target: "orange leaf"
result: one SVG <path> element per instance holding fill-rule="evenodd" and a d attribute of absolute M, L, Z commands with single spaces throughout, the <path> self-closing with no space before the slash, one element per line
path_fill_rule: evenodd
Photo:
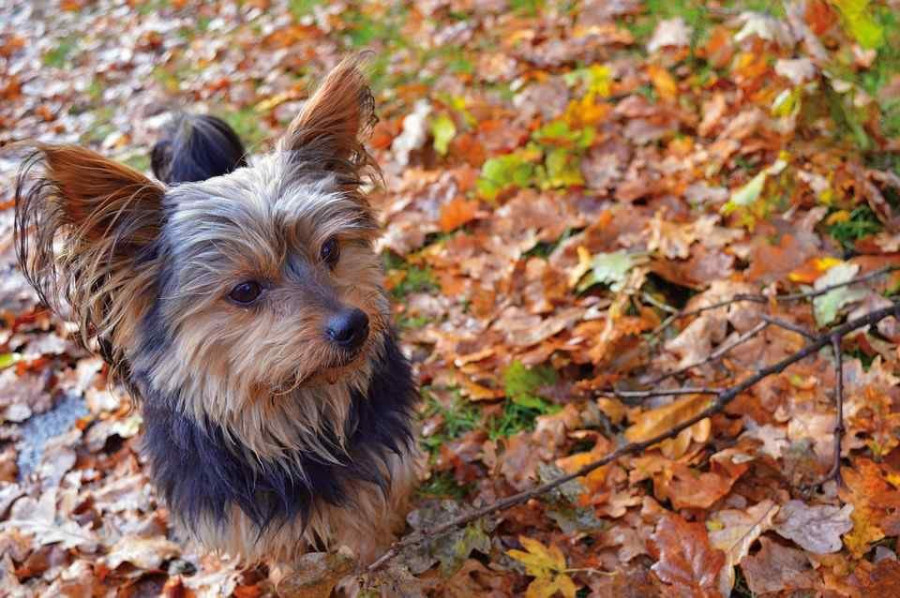
<path fill-rule="evenodd" d="M 649 76 L 658 94 L 663 100 L 672 101 L 677 97 L 678 91 L 678 86 L 676 81 L 669 72 L 665 69 L 656 65 L 651 64 L 647 68 Z"/>
<path fill-rule="evenodd" d="M 439 224 L 442 231 L 446 233 L 454 230 L 475 219 L 478 206 L 478 201 L 469 201 L 462 198 L 456 198 L 441 207 Z"/>
<path fill-rule="evenodd" d="M 689 523 L 677 514 L 668 514 L 660 520 L 652 537 L 654 547 L 659 555 L 658 562 L 651 568 L 662 581 L 674 587 L 679 595 L 706 596 L 717 596 L 718 575 L 726 560 L 723 551 L 712 548 L 705 526 L 699 523 Z"/>

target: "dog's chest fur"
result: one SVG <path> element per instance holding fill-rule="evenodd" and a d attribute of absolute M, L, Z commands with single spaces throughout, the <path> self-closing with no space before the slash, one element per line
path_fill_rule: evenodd
<path fill-rule="evenodd" d="M 145 425 L 144 450 L 149 460 L 153 479 L 184 531 L 204 544 L 251 559 L 275 555 L 285 560 L 310 548 L 333 548 L 345 543 L 360 553 L 370 553 L 378 548 L 378 538 L 389 538 L 400 504 L 413 480 L 414 445 L 412 427 L 412 409 L 417 398 L 409 367 L 390 335 L 385 336 L 383 347 L 373 361 L 367 392 L 350 390 L 346 421 L 328 422 L 319 430 L 322 444 L 332 447 L 331 458 L 299 446 L 284 446 L 280 458 L 261 458 L 234 441 L 227 430 L 211 422 L 200 423 L 178 410 L 176 398 L 157 394 L 136 376 L 142 394 Z M 272 399 L 286 401 L 297 399 L 289 395 Z"/>

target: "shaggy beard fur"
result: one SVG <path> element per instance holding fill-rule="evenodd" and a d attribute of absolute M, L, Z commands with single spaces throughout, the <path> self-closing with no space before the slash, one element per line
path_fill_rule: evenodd
<path fill-rule="evenodd" d="M 77 318 L 85 346 L 97 347 L 142 409 L 146 426 L 144 447 L 153 479 L 182 530 L 208 547 L 248 558 L 290 560 L 309 549 L 351 548 L 366 563 L 391 541 L 393 528 L 402 523 L 403 503 L 414 481 L 415 446 L 411 424 L 416 395 L 409 367 L 392 338 L 379 258 L 371 246 L 378 228 L 360 186 L 378 170 L 358 139 L 374 121 L 371 95 L 354 61 L 345 61 L 328 76 L 271 155 L 224 175 L 167 188 L 85 149 L 41 145 L 22 171 L 17 190 L 16 224 L 18 257 L 28 279 L 48 305 L 61 296 Z M 334 317 L 349 310 L 368 320 L 368 335 L 350 349 L 330 332 Z M 235 291 L 250 284 L 257 294 L 248 302 L 235 300 Z"/>

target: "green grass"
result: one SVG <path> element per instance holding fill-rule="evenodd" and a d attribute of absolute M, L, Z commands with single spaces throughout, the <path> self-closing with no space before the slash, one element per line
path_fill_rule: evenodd
<path fill-rule="evenodd" d="M 693 48 L 704 39 L 708 30 L 713 25 L 705 2 L 698 0 L 646 0 L 644 3 L 645 13 L 623 23 L 631 32 L 638 44 L 642 45 L 650 39 L 659 21 L 681 17 L 692 30 L 691 44 Z"/>
<path fill-rule="evenodd" d="M 419 495 L 429 497 L 452 498 L 458 500 L 464 499 L 470 489 L 468 485 L 461 485 L 457 483 L 450 472 L 438 472 L 432 475 L 430 479 L 418 488 Z"/>
<path fill-rule="evenodd" d="M 504 371 L 503 378 L 506 397 L 501 414 L 489 422 L 489 436 L 493 439 L 510 436 L 522 431 L 533 429 L 535 420 L 539 416 L 557 412 L 560 407 L 545 400 L 540 395 L 542 389 L 555 383 L 557 379 L 556 373 L 552 368 L 544 366 L 529 368 L 516 360 Z"/>
<path fill-rule="evenodd" d="M 480 408 L 463 400 L 457 391 L 449 405 L 444 405 L 430 393 L 428 388 L 422 388 L 425 404 L 424 419 L 439 416 L 443 417 L 443 424 L 438 432 L 422 439 L 422 444 L 432 456 L 436 455 L 441 446 L 452 440 L 456 439 L 482 425 L 482 414 Z"/>
<path fill-rule="evenodd" d="M 298 21 L 307 15 L 311 14 L 315 7 L 322 4 L 324 0 L 289 0 L 288 5 L 289 10 L 294 18 Z"/>
<path fill-rule="evenodd" d="M 499 416 L 491 419 L 488 428 L 488 435 L 491 440 L 512 436 L 520 432 L 534 429 L 536 417 L 549 414 L 559 411 L 560 406 L 546 403 L 539 407 L 526 407 L 515 403 L 507 399 L 503 405 L 503 410 Z"/>
<path fill-rule="evenodd" d="M 260 116 L 252 106 L 248 106 L 238 110 L 220 114 L 219 116 L 225 120 L 235 131 L 249 149 L 253 148 L 262 142 L 266 138 L 266 133 L 260 126 Z"/>
<path fill-rule="evenodd" d="M 44 64 L 49 67 L 57 68 L 61 68 L 67 63 L 70 56 L 77 45 L 77 36 L 68 36 L 61 39 L 55 48 L 44 54 L 42 58 Z"/>
<path fill-rule="evenodd" d="M 882 230 L 883 226 L 873 211 L 866 205 L 856 207 L 851 213 L 847 221 L 836 223 L 828 227 L 827 231 L 845 250 L 853 250 L 856 241 L 877 233 Z"/>
<path fill-rule="evenodd" d="M 401 269 L 406 271 L 406 276 L 402 282 L 392 289 L 391 293 L 396 300 L 401 300 L 410 294 L 415 293 L 425 293 L 437 291 L 439 287 L 432 271 L 429 267 L 422 268 L 415 266 L 409 266 Z"/>
<path fill-rule="evenodd" d="M 102 106 L 94 111 L 95 119 L 93 123 L 81 136 L 81 141 L 87 145 L 98 143 L 102 142 L 106 137 L 115 131 L 115 127 L 112 122 L 112 118 L 114 117 L 115 111 L 111 106 Z"/>
<path fill-rule="evenodd" d="M 122 161 L 127 165 L 141 172 L 145 172 L 149 170 L 150 166 L 150 156 L 146 153 L 138 153 L 130 156 Z"/>

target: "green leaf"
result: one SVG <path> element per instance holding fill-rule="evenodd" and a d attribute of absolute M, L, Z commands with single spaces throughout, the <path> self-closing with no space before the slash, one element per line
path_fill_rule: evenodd
<path fill-rule="evenodd" d="M 621 250 L 616 252 L 595 254 L 591 260 L 591 268 L 587 276 L 578 286 L 578 292 L 582 291 L 595 284 L 609 284 L 611 290 L 616 291 L 620 290 L 627 279 L 629 271 L 634 267 L 646 261 L 646 256 Z"/>
<path fill-rule="evenodd" d="M 545 183 L 548 188 L 563 188 L 573 186 L 581 186 L 585 184 L 580 167 L 580 161 L 577 156 L 565 148 L 559 147 L 549 151 L 545 160 Z"/>
<path fill-rule="evenodd" d="M 884 31 L 882 27 L 874 18 L 869 9 L 869 0 L 832 0 L 841 14 L 845 30 L 863 47 L 868 49 L 879 48 L 884 44 Z"/>
<path fill-rule="evenodd" d="M 526 187 L 533 182 L 535 167 L 529 160 L 533 154 L 526 150 L 489 159 L 483 164 L 481 175 L 476 185 L 479 195 L 488 201 L 492 201 L 503 191 L 511 186 Z"/>
<path fill-rule="evenodd" d="M 0 370 L 7 368 L 15 364 L 21 359 L 21 355 L 17 353 L 7 353 L 3 354 L 0 354 Z"/>
<path fill-rule="evenodd" d="M 503 375 L 505 393 L 508 398 L 515 403 L 523 406 L 537 409 L 546 408 L 546 403 L 539 397 L 539 390 L 544 387 L 553 385 L 557 380 L 556 372 L 551 367 L 540 367 L 528 368 L 519 361 L 514 361 L 505 371 Z"/>
<path fill-rule="evenodd" d="M 848 286 L 835 289 L 813 299 L 814 316 L 819 327 L 826 326 L 835 321 L 842 308 L 865 297 L 867 290 Z M 815 281 L 814 288 L 818 290 L 833 285 L 847 282 L 856 276 L 860 266 L 847 263 L 842 263 L 831 268 L 822 276 Z"/>
<path fill-rule="evenodd" d="M 734 192 L 732 194 L 728 202 L 723 206 L 722 211 L 727 214 L 733 211 L 738 207 L 745 207 L 753 204 L 759 199 L 767 179 L 768 173 L 764 169 L 746 184 Z"/>
<path fill-rule="evenodd" d="M 438 154 L 443 156 L 447 154 L 450 143 L 456 135 L 457 131 L 454 121 L 449 115 L 442 113 L 433 120 L 431 125 L 431 129 L 434 140 L 434 147 Z"/>

